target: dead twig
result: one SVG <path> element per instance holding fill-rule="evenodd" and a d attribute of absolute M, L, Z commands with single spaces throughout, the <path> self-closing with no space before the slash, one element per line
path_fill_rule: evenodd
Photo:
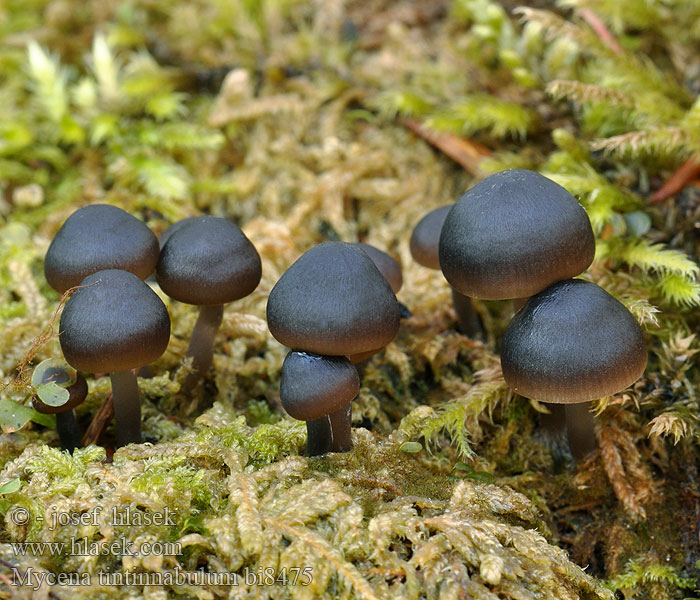
<path fill-rule="evenodd" d="M 99 409 L 94 416 L 82 439 L 82 446 L 84 447 L 92 444 L 96 444 L 104 431 L 108 422 L 114 417 L 114 408 L 112 398 L 112 393 L 110 392 Z"/>

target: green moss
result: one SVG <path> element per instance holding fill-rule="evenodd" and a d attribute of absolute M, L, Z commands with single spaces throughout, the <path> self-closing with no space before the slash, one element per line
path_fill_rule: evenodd
<path fill-rule="evenodd" d="M 442 2 L 303 2 L 296 0 L 119 3 L 11 0 L 2 7 L 0 57 L 0 396 L 6 418 L 0 442 L 0 485 L 19 480 L 20 488 L 2 495 L 1 549 L 22 567 L 84 573 L 234 572 L 312 567 L 312 585 L 255 588 L 270 598 L 531 598 L 610 598 L 600 581 L 628 597 L 672 599 L 689 597 L 698 578 L 697 489 L 699 456 L 698 282 L 697 187 L 691 186 L 665 205 L 648 202 L 654 188 L 691 153 L 698 151 L 698 2 L 650 0 L 566 0 L 511 15 L 512 3 L 481 0 Z M 585 275 L 624 301 L 646 330 L 651 360 L 642 381 L 600 404 L 597 456 L 566 471 L 537 436 L 537 407 L 509 393 L 500 373 L 497 343 L 511 315 L 510 303 L 476 302 L 486 330 L 484 343 L 457 334 L 445 280 L 412 262 L 407 244 L 412 227 L 426 211 L 459 198 L 474 178 L 401 124 L 413 117 L 461 149 L 467 134 L 494 153 L 478 164 L 481 173 L 512 167 L 535 168 L 567 187 L 584 204 L 598 236 L 597 259 Z M 55 431 L 25 407 L 31 394 L 27 376 L 40 360 L 60 357 L 54 316 L 60 300 L 43 279 L 42 255 L 59 226 L 72 211 L 90 201 L 123 206 L 159 233 L 176 219 L 204 212 L 237 220 L 261 252 L 264 281 L 253 295 L 227 307 L 216 347 L 213 375 L 190 397 L 179 389 L 188 369 L 182 360 L 197 311 L 168 300 L 174 330 L 168 352 L 151 368 L 155 377 L 141 380 L 146 444 L 121 449 L 107 461 L 114 428 L 110 425 L 98 443 L 71 456 L 58 451 Z M 355 450 L 349 454 L 305 459 L 305 425 L 285 417 L 277 399 L 284 349 L 270 337 L 265 324 L 266 294 L 288 265 L 309 246 L 327 239 L 367 241 L 393 252 L 403 263 L 405 284 L 398 297 L 412 311 L 395 342 L 364 365 L 363 388 L 354 404 Z M 70 552 L 19 558 L 11 542 L 69 542 L 75 539 L 98 543 L 181 543 L 176 554 L 78 556 Z M 240 590 L 191 583 L 177 586 L 54 588 L 59 597 L 217 598 Z M 109 395 L 108 379 L 89 377 L 90 399 L 76 411 L 84 427 Z M 163 525 L 110 525 L 111 512 L 153 515 L 173 510 L 173 522 Z M 612 50 L 580 16 L 582 7 L 594 10 L 618 38 L 620 50 Z M 48 527 L 57 514 L 85 514 L 99 511 L 97 524 Z M 29 523 L 14 524 L 11 511 L 27 508 Z"/>

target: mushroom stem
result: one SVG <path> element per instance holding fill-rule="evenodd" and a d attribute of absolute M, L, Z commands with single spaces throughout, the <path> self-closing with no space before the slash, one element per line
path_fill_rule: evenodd
<path fill-rule="evenodd" d="M 596 448 L 596 440 L 593 414 L 590 411 L 590 402 L 582 402 L 584 403 L 571 404 L 565 406 L 566 427 L 567 435 L 572 454 L 575 460 L 579 462 L 583 459 Z"/>
<path fill-rule="evenodd" d="M 483 333 L 480 322 L 479 317 L 474 308 L 471 299 L 452 288 L 452 293 L 453 303 L 457 317 L 459 330 L 468 337 L 479 337 Z"/>
<path fill-rule="evenodd" d="M 114 409 L 117 447 L 121 447 L 131 443 L 142 443 L 141 424 L 141 408 L 139 390 L 135 371 L 129 370 L 110 373 Z"/>
<path fill-rule="evenodd" d="M 306 452 L 307 456 L 318 456 L 329 452 L 331 448 L 331 427 L 329 418 L 327 415 L 319 419 L 306 422 L 307 428 L 307 441 Z"/>
<path fill-rule="evenodd" d="M 210 306 L 201 306 L 198 318 L 191 337 L 186 356 L 193 358 L 193 370 L 186 378 L 183 386 L 185 390 L 191 390 L 208 371 L 212 364 L 215 337 L 223 320 L 223 305 L 214 305 Z"/>
<path fill-rule="evenodd" d="M 352 407 L 350 402 L 346 406 L 328 415 L 330 423 L 331 437 L 331 452 L 349 452 L 352 448 L 352 440 L 351 436 L 352 422 Z"/>
<path fill-rule="evenodd" d="M 542 440 L 547 447 L 551 450 L 555 463 L 561 462 L 566 454 L 567 437 L 566 422 L 566 406 L 562 404 L 543 403 L 549 412 L 547 413 L 539 413 L 539 429 Z"/>
<path fill-rule="evenodd" d="M 75 448 L 81 448 L 81 434 L 77 422 L 74 410 L 71 409 L 66 411 L 56 414 L 56 425 L 62 449 L 67 450 L 72 453 Z"/>
<path fill-rule="evenodd" d="M 399 301 L 400 317 L 402 319 L 407 319 L 412 317 L 412 314 L 410 310 L 407 306 L 400 302 Z"/>

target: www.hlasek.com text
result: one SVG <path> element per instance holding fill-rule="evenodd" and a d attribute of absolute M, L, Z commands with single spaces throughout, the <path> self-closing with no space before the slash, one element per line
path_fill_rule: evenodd
<path fill-rule="evenodd" d="M 101 541 L 91 541 L 86 538 L 78 538 L 72 539 L 68 542 L 12 542 L 11 546 L 15 556 L 62 556 L 66 555 L 75 556 L 129 556 L 133 557 L 153 555 L 162 556 L 176 556 L 182 554 L 182 544 L 178 542 L 151 542 L 145 541 L 138 544 L 123 537 L 118 537 L 109 542 Z"/>

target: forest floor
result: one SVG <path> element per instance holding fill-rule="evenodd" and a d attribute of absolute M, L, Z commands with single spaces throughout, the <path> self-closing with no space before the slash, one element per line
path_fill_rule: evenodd
<path fill-rule="evenodd" d="M 700 8 L 694 0 L 532 2 L 517 12 L 515 3 L 486 0 L 365 1 L 237 0 L 7 0 L 0 8 L 0 484 L 0 598 L 283 598 L 676 599 L 700 598 L 700 449 L 698 344 L 700 189 L 691 156 L 700 151 Z M 648 370 L 631 388 L 596 403 L 596 451 L 577 465 L 566 450 L 555 456 L 538 429 L 540 404 L 512 394 L 501 377 L 499 342 L 513 313 L 511 302 L 474 302 L 484 326 L 484 339 L 471 339 L 457 332 L 450 290 L 441 273 L 415 264 L 408 247 L 412 228 L 428 210 L 452 203 L 486 174 L 513 167 L 536 169 L 570 190 L 588 211 L 597 239 L 596 260 L 583 277 L 599 284 L 627 306 L 643 326 L 649 352 Z M 239 224 L 261 254 L 264 277 L 253 295 L 226 306 L 210 376 L 191 394 L 180 391 L 189 366 L 183 360 L 197 310 L 163 296 L 172 320 L 171 345 L 140 382 L 146 443 L 114 450 L 113 424 L 94 419 L 110 402 L 109 378 L 88 376 L 89 397 L 76 411 L 82 428 L 96 425 L 85 449 L 60 452 L 54 422 L 30 409 L 32 368 L 46 358 L 62 358 L 57 333 L 62 300 L 43 278 L 43 256 L 58 228 L 78 207 L 97 202 L 113 204 L 142 219 L 157 235 L 178 219 L 204 213 L 228 218 Z M 266 300 L 277 279 L 303 251 L 326 240 L 364 241 L 398 258 L 405 282 L 397 297 L 411 311 L 395 340 L 364 367 L 361 391 L 353 404 L 353 451 L 308 459 L 305 425 L 286 416 L 279 400 L 280 368 L 287 350 L 271 337 L 265 321 Z M 688 159 L 685 178 L 672 174 Z"/>

